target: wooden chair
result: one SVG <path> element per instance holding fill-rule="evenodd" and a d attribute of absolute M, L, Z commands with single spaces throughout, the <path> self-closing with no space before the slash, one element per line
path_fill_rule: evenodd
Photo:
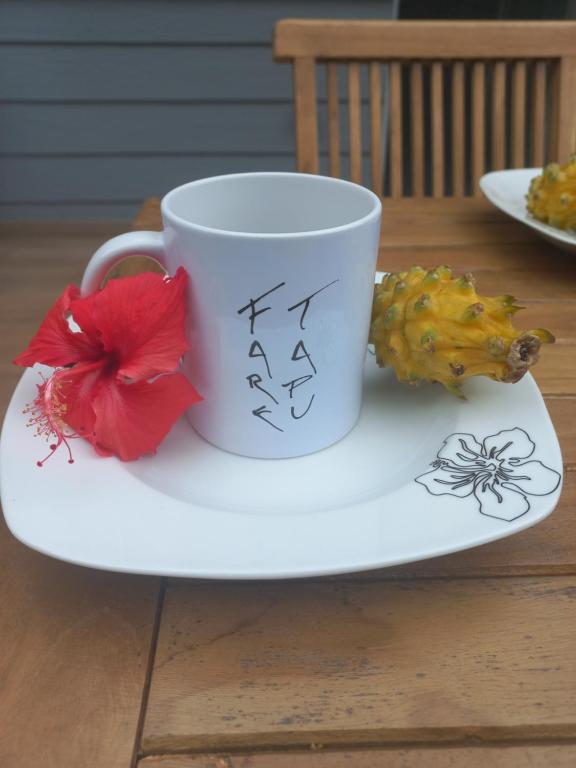
<path fill-rule="evenodd" d="M 349 155 L 349 178 L 365 185 L 370 174 L 372 190 L 381 195 L 431 197 L 479 195 L 478 178 L 488 170 L 508 167 L 541 166 L 550 159 L 564 162 L 575 148 L 576 118 L 576 22 L 548 21 L 483 22 L 282 20 L 275 25 L 274 54 L 276 60 L 293 62 L 297 161 L 299 171 L 342 176 L 342 157 Z M 347 104 L 347 131 L 341 131 L 341 108 Z M 346 85 L 340 82 L 343 70 L 347 70 Z"/>

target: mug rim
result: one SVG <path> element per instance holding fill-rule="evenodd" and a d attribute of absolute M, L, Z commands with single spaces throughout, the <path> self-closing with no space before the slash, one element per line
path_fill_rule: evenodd
<path fill-rule="evenodd" d="M 206 233 L 237 238 L 278 239 L 317 237 L 350 230 L 360 226 L 381 215 L 382 205 L 381 199 L 373 192 L 366 187 L 348 180 L 317 174 L 294 172 L 257 171 L 251 172 L 218 175 L 195 180 L 185 183 L 174 188 L 164 195 L 161 201 L 161 212 L 164 219 L 177 226 Z M 265 177 L 301 177 L 304 176 L 333 184 L 358 190 L 368 198 L 372 204 L 371 210 L 366 214 L 348 223 L 331 227 L 293 232 L 251 232 L 230 230 L 207 226 L 190 221 L 173 212 L 169 206 L 172 198 L 185 189 L 200 186 L 223 179 Z"/>

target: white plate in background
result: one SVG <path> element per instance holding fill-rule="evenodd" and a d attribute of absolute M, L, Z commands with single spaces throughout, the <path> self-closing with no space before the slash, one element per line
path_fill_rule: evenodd
<path fill-rule="evenodd" d="M 532 179 L 542 173 L 542 168 L 518 169 L 489 172 L 480 178 L 479 184 L 482 191 L 489 201 L 502 211 L 533 229 L 550 242 L 566 250 L 576 251 L 576 232 L 561 230 L 534 219 L 528 212 L 526 206 L 526 196 Z"/>

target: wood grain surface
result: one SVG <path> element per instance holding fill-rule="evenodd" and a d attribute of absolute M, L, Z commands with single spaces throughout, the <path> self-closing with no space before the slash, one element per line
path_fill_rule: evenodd
<path fill-rule="evenodd" d="M 442 61 L 436 61 L 431 64 L 430 81 L 430 94 L 431 102 L 437 106 L 431 112 L 431 117 L 432 193 L 434 198 L 440 198 L 444 196 L 444 164 L 445 154 L 444 141 L 445 137 L 444 128 L 444 70 Z"/>
<path fill-rule="evenodd" d="M 390 193 L 392 198 L 400 198 L 403 193 L 403 159 L 404 155 L 403 146 L 402 114 L 403 110 L 402 75 L 402 66 L 398 61 L 389 63 L 390 93 L 390 104 L 389 109 L 390 123 L 389 127 L 390 135 L 389 153 L 390 171 Z"/>
<path fill-rule="evenodd" d="M 0 526 L 0 676 L 2 683 L 0 702 L 0 765 L 12 768 L 95 768 L 128 768 L 137 742 L 138 726 L 160 581 L 152 578 L 122 577 L 73 566 L 52 560 L 28 549 L 12 538 L 2 519 Z"/>
<path fill-rule="evenodd" d="M 467 748 L 387 749 L 343 751 L 326 751 L 318 748 L 304 752 L 274 753 L 251 755 L 182 755 L 149 757 L 139 761 L 138 768 L 573 768 L 576 758 L 576 747 L 542 746 L 531 747 L 471 747 Z"/>
<path fill-rule="evenodd" d="M 316 94 L 316 77 L 314 61 L 308 57 L 298 61 L 294 67 L 294 110 L 296 118 L 297 144 L 297 164 L 300 171 L 310 173 L 318 173 L 319 168 L 318 161 L 318 140 Z"/>
<path fill-rule="evenodd" d="M 576 585 L 572 577 L 361 583 L 329 583 L 219 584 L 168 589 L 142 739 L 143 753 L 173 750 L 290 745 L 450 741 L 474 739 L 492 740 L 576 737 L 576 656 L 573 639 Z"/>
<path fill-rule="evenodd" d="M 328 106 L 327 109 L 329 168 L 329 172 L 331 176 L 339 177 L 341 172 L 340 145 L 340 101 L 339 92 L 338 69 L 337 65 L 333 63 L 327 63 L 327 70 L 326 79 L 327 85 L 326 89 Z"/>
<path fill-rule="evenodd" d="M 576 22 L 556 21 L 470 21 L 408 20 L 399 22 L 369 20 L 283 19 L 275 27 L 274 55 L 279 60 L 308 56 L 323 58 L 352 58 L 367 59 L 424 58 L 436 55 L 448 59 L 495 59 L 505 54 L 510 58 L 550 58 L 574 55 Z"/>

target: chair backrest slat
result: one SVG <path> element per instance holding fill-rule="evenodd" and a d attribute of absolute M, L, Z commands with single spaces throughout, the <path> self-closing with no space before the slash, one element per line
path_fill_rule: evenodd
<path fill-rule="evenodd" d="M 444 123 L 444 71 L 442 62 L 436 61 L 431 64 L 430 93 L 430 101 L 433 106 L 431 113 L 431 143 L 432 159 L 431 163 L 432 181 L 432 197 L 439 198 L 444 196 L 445 183 L 444 138 L 445 134 Z"/>
<path fill-rule="evenodd" d="M 349 141 L 350 163 L 350 176 L 351 180 L 358 183 L 362 183 L 362 143 L 360 74 L 360 65 L 355 62 L 349 64 L 348 71 L 348 91 L 349 113 Z"/>
<path fill-rule="evenodd" d="M 512 166 L 516 168 L 524 167 L 525 163 L 526 104 L 526 61 L 517 61 L 513 63 L 512 72 L 512 109 L 511 113 L 512 123 L 511 139 L 512 143 Z"/>
<path fill-rule="evenodd" d="M 464 88 L 464 62 L 458 61 L 452 66 L 452 134 L 451 138 L 452 154 L 452 183 L 454 196 L 463 197 L 465 188 L 465 111 Z"/>
<path fill-rule="evenodd" d="M 498 61 L 493 65 L 492 78 L 492 119 L 491 142 L 492 153 L 491 154 L 491 164 L 493 171 L 505 168 L 506 142 L 505 122 L 506 94 L 506 65 L 504 61 Z"/>
<path fill-rule="evenodd" d="M 379 62 L 371 62 L 369 66 L 370 87 L 371 145 L 371 185 L 374 192 L 381 196 L 383 192 L 383 176 L 382 172 L 383 164 L 383 158 L 382 145 L 383 141 L 382 130 L 382 106 L 381 83 L 381 66 Z"/>
<path fill-rule="evenodd" d="M 533 69 L 533 92 L 531 134 L 531 161 L 535 167 L 544 165 L 545 151 L 545 130 L 547 83 L 547 61 L 535 61 Z"/>
<path fill-rule="evenodd" d="M 395 198 L 403 197 L 403 124 L 402 101 L 402 69 L 400 63 L 396 61 L 392 61 L 389 66 L 389 78 L 390 82 L 389 95 L 390 131 L 389 154 L 390 176 L 390 188 L 391 196 Z"/>
<path fill-rule="evenodd" d="M 552 84 L 552 100 L 556 107 L 553 111 L 553 123 L 550 138 L 550 155 L 557 159 L 563 159 L 575 149 L 576 137 L 576 111 L 575 107 L 576 93 L 576 55 L 562 57 L 557 61 L 553 71 Z"/>
<path fill-rule="evenodd" d="M 340 177 L 341 173 L 340 142 L 340 101 L 338 77 L 338 65 L 333 62 L 328 62 L 326 71 L 327 85 L 328 113 L 328 141 L 329 163 L 329 172 L 332 177 Z"/>
<path fill-rule="evenodd" d="M 420 197 L 424 196 L 424 122 L 423 99 L 423 79 L 422 64 L 418 61 L 412 63 L 410 67 L 410 100 L 411 108 L 410 112 L 411 126 L 411 162 L 412 192 L 413 196 Z"/>
<path fill-rule="evenodd" d="M 478 179 L 488 170 L 565 161 L 576 148 L 576 22 L 554 21 L 467 22 L 282 20 L 275 26 L 274 57 L 294 64 L 297 161 L 299 171 L 317 172 L 327 153 L 329 173 L 340 177 L 347 167 L 343 160 L 346 149 L 349 155 L 348 176 L 354 181 L 368 183 L 363 165 L 364 153 L 370 152 L 370 185 L 379 194 L 441 197 L 479 195 Z M 319 63 L 326 64 L 326 91 L 317 94 L 316 68 Z M 341 69 L 347 70 L 347 87 L 341 94 L 339 76 Z M 340 107 L 347 101 L 347 121 L 341 118 Z M 348 141 L 342 140 L 346 126 Z"/>
<path fill-rule="evenodd" d="M 299 170 L 310 173 L 319 173 L 318 145 L 317 110 L 316 85 L 316 73 L 315 60 L 310 57 L 303 57 L 294 61 L 294 85 L 296 129 L 297 162 Z"/>
<path fill-rule="evenodd" d="M 485 63 L 481 61 L 475 61 L 472 68 L 472 122 L 471 126 L 472 182 L 472 193 L 477 196 L 481 193 L 478 186 L 478 179 L 484 174 L 486 165 L 486 155 L 485 151 L 486 141 L 486 130 L 485 126 L 486 106 L 485 84 L 486 80 L 486 70 Z"/>

